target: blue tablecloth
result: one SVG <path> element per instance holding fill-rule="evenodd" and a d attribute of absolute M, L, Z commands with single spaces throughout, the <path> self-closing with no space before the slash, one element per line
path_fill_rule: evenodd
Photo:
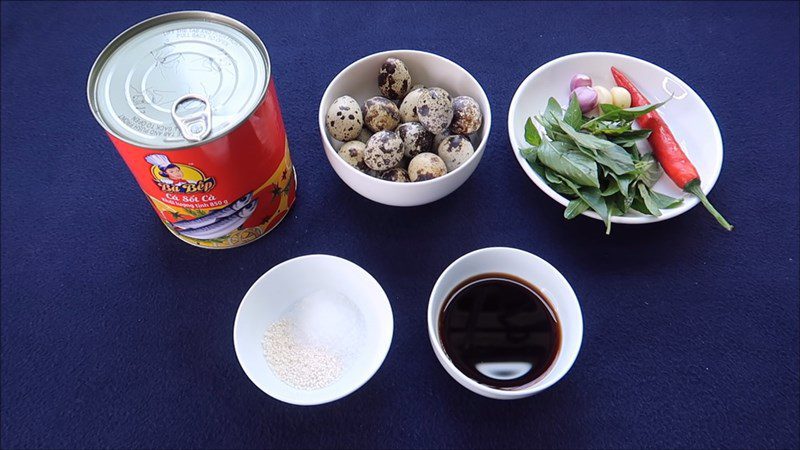
<path fill-rule="evenodd" d="M 2 447 L 798 447 L 798 423 L 798 3 L 420 3 L 2 3 Z M 299 181 L 298 202 L 288 218 L 269 237 L 234 251 L 210 252 L 184 244 L 164 230 L 87 106 L 85 88 L 88 70 L 101 49 L 121 30 L 147 17 L 178 9 L 208 9 L 240 19 L 257 31 L 269 49 Z M 703 97 L 719 122 L 725 145 L 725 166 L 710 199 L 737 227 L 728 234 L 700 206 L 673 220 L 648 226 L 615 226 L 610 238 L 593 219 L 563 220 L 561 208 L 533 185 L 515 161 L 507 138 L 507 108 L 518 84 L 536 67 L 560 55 L 589 50 L 615 51 L 644 58 L 680 76 Z M 339 180 L 324 157 L 317 127 L 317 104 L 330 79 L 358 57 L 395 47 L 427 50 L 457 61 L 484 84 L 495 116 L 486 155 L 470 181 L 442 202 L 409 209 L 386 207 L 360 197 Z M 283 260 L 310 253 L 334 254 L 356 262 L 374 275 L 390 296 L 395 318 L 395 337 L 384 365 L 369 383 L 348 398 L 316 408 L 281 404 L 259 391 L 239 368 L 232 344 L 233 319 L 243 294 L 262 273 Z M 517 246 L 547 259 L 570 280 L 581 302 L 585 321 L 584 345 L 573 369 L 560 383 L 538 396 L 515 402 L 492 401 L 460 387 L 439 365 L 428 342 L 425 311 L 431 287 L 442 270 L 461 254 L 486 246 Z"/>

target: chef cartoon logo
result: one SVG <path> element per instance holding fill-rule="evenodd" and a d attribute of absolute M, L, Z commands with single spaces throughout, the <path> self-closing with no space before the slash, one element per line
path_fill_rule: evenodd
<path fill-rule="evenodd" d="M 160 154 L 153 154 L 145 157 L 145 160 L 152 165 L 151 172 L 155 182 L 162 191 L 169 192 L 191 193 L 200 192 L 207 192 L 211 190 L 215 187 L 216 183 L 213 177 L 206 177 L 204 173 L 197 168 L 189 165 L 171 162 L 166 155 Z"/>

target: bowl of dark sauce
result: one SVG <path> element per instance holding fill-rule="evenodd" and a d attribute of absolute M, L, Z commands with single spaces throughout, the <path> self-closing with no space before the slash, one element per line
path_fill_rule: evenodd
<path fill-rule="evenodd" d="M 563 377 L 575 361 L 582 341 L 583 321 L 577 297 L 566 279 L 551 265 L 539 257 L 518 249 L 496 247 L 478 250 L 463 256 L 450 265 L 442 274 L 433 289 L 428 308 L 428 322 L 429 334 L 435 354 L 449 374 L 458 382 L 474 392 L 491 398 L 508 399 L 527 397 L 547 388 Z"/>

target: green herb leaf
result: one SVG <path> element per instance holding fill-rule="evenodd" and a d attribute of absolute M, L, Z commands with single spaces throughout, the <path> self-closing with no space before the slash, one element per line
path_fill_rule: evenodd
<path fill-rule="evenodd" d="M 525 139 L 527 143 L 535 147 L 541 145 L 542 140 L 540 135 L 538 131 L 532 121 L 530 117 L 526 121 L 524 129 L 525 131 Z"/>
<path fill-rule="evenodd" d="M 549 119 L 551 116 L 558 119 L 562 119 L 563 110 L 558 101 L 553 97 L 549 98 L 547 106 L 545 110 L 544 116 Z"/>
<path fill-rule="evenodd" d="M 537 155 L 537 148 L 532 148 L 530 149 L 522 149 L 520 150 L 523 156 L 526 160 L 531 168 L 544 180 L 544 168 L 538 160 Z M 529 150 L 531 151 L 525 154 L 525 150 Z"/>
<path fill-rule="evenodd" d="M 536 162 L 537 158 L 537 148 L 535 147 L 531 147 L 527 148 L 522 148 L 520 149 L 520 153 L 529 163 L 534 162 Z"/>
<path fill-rule="evenodd" d="M 622 109 L 622 108 L 619 107 L 612 104 L 600 104 L 599 107 L 600 110 L 603 114 Z"/>
<path fill-rule="evenodd" d="M 556 140 L 556 134 L 563 134 L 555 122 L 555 119 L 550 120 L 544 116 L 540 115 L 535 117 L 535 120 L 540 123 L 545 130 L 548 137 L 552 140 Z"/>
<path fill-rule="evenodd" d="M 631 131 L 632 122 L 613 122 L 609 123 L 601 122 L 595 126 L 588 130 L 597 135 L 601 134 L 607 136 L 614 137 L 624 135 L 630 131 Z"/>
<path fill-rule="evenodd" d="M 620 216 L 625 214 L 628 210 L 633 197 L 625 197 L 620 194 L 618 194 L 611 197 L 606 197 L 606 202 L 612 210 L 611 215 L 613 216 L 615 215 Z"/>
<path fill-rule="evenodd" d="M 610 234 L 610 229 L 611 225 L 610 220 L 610 212 L 608 207 L 598 188 L 583 188 L 577 191 L 577 195 L 593 209 L 603 220 L 606 226 L 606 234 Z"/>
<path fill-rule="evenodd" d="M 579 198 L 570 201 L 567 206 L 564 212 L 564 217 L 569 220 L 574 218 L 589 209 L 589 206 L 586 202 Z"/>
<path fill-rule="evenodd" d="M 620 208 L 621 211 L 624 215 L 630 209 L 634 201 L 636 200 L 637 196 L 635 195 L 630 195 L 624 198 L 622 206 Z"/>
<path fill-rule="evenodd" d="M 614 181 L 613 180 L 601 193 L 601 195 L 605 197 L 609 197 L 621 192 L 618 184 Z"/>
<path fill-rule="evenodd" d="M 611 109 L 583 125 L 584 129 L 590 127 L 596 122 L 627 120 L 633 120 L 654 110 L 664 105 L 669 99 L 664 102 L 623 109 Z"/>
<path fill-rule="evenodd" d="M 564 113 L 563 121 L 569 125 L 574 128 L 579 129 L 583 123 L 583 118 L 579 103 L 576 94 L 571 94 L 569 104 L 565 114 Z"/>
<path fill-rule="evenodd" d="M 657 217 L 661 215 L 660 209 L 656 203 L 650 195 L 650 190 L 645 184 L 641 183 L 637 183 L 636 185 L 642 201 L 647 212 L 652 215 Z"/>
<path fill-rule="evenodd" d="M 640 160 L 636 162 L 637 172 L 636 179 L 643 182 L 649 189 L 660 179 L 663 174 L 663 170 L 652 154 L 648 153 L 641 156 Z"/>
<path fill-rule="evenodd" d="M 642 140 L 647 139 L 651 133 L 651 130 L 647 129 L 642 129 L 638 130 L 631 130 L 622 132 L 611 137 L 611 141 L 621 146 L 631 145 L 635 145 L 636 142 Z"/>
<path fill-rule="evenodd" d="M 650 195 L 654 203 L 661 209 L 668 209 L 676 207 L 683 203 L 683 198 L 674 198 L 670 196 L 651 190 Z"/>
<path fill-rule="evenodd" d="M 561 179 L 557 176 L 555 172 L 548 168 L 545 168 L 544 172 L 545 176 L 545 179 L 549 182 L 555 184 L 560 184 L 562 183 Z"/>
<path fill-rule="evenodd" d="M 621 175 L 635 171 L 633 159 L 629 153 L 619 146 L 607 140 L 592 135 L 581 133 L 575 130 L 563 121 L 559 120 L 558 124 L 569 137 L 571 137 L 578 146 L 596 151 L 596 158 L 597 162 L 607 167 L 616 174 Z"/>
<path fill-rule="evenodd" d="M 538 159 L 543 165 L 548 167 L 559 174 L 580 185 L 599 188 L 598 170 L 597 165 L 594 160 L 578 151 L 568 150 L 566 146 L 560 145 L 550 142 L 545 142 L 539 148 L 537 153 Z"/>

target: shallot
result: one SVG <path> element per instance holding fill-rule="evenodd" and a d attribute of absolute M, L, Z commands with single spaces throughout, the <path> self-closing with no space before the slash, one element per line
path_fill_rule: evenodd
<path fill-rule="evenodd" d="M 570 92 L 573 92 L 576 88 L 581 87 L 592 87 L 592 79 L 588 75 L 582 74 L 577 74 L 572 77 L 570 84 Z"/>
<path fill-rule="evenodd" d="M 572 92 L 577 98 L 580 108 L 583 113 L 587 113 L 593 109 L 594 109 L 597 104 L 598 97 L 597 93 L 593 88 L 586 86 L 582 86 L 577 88 Z"/>

